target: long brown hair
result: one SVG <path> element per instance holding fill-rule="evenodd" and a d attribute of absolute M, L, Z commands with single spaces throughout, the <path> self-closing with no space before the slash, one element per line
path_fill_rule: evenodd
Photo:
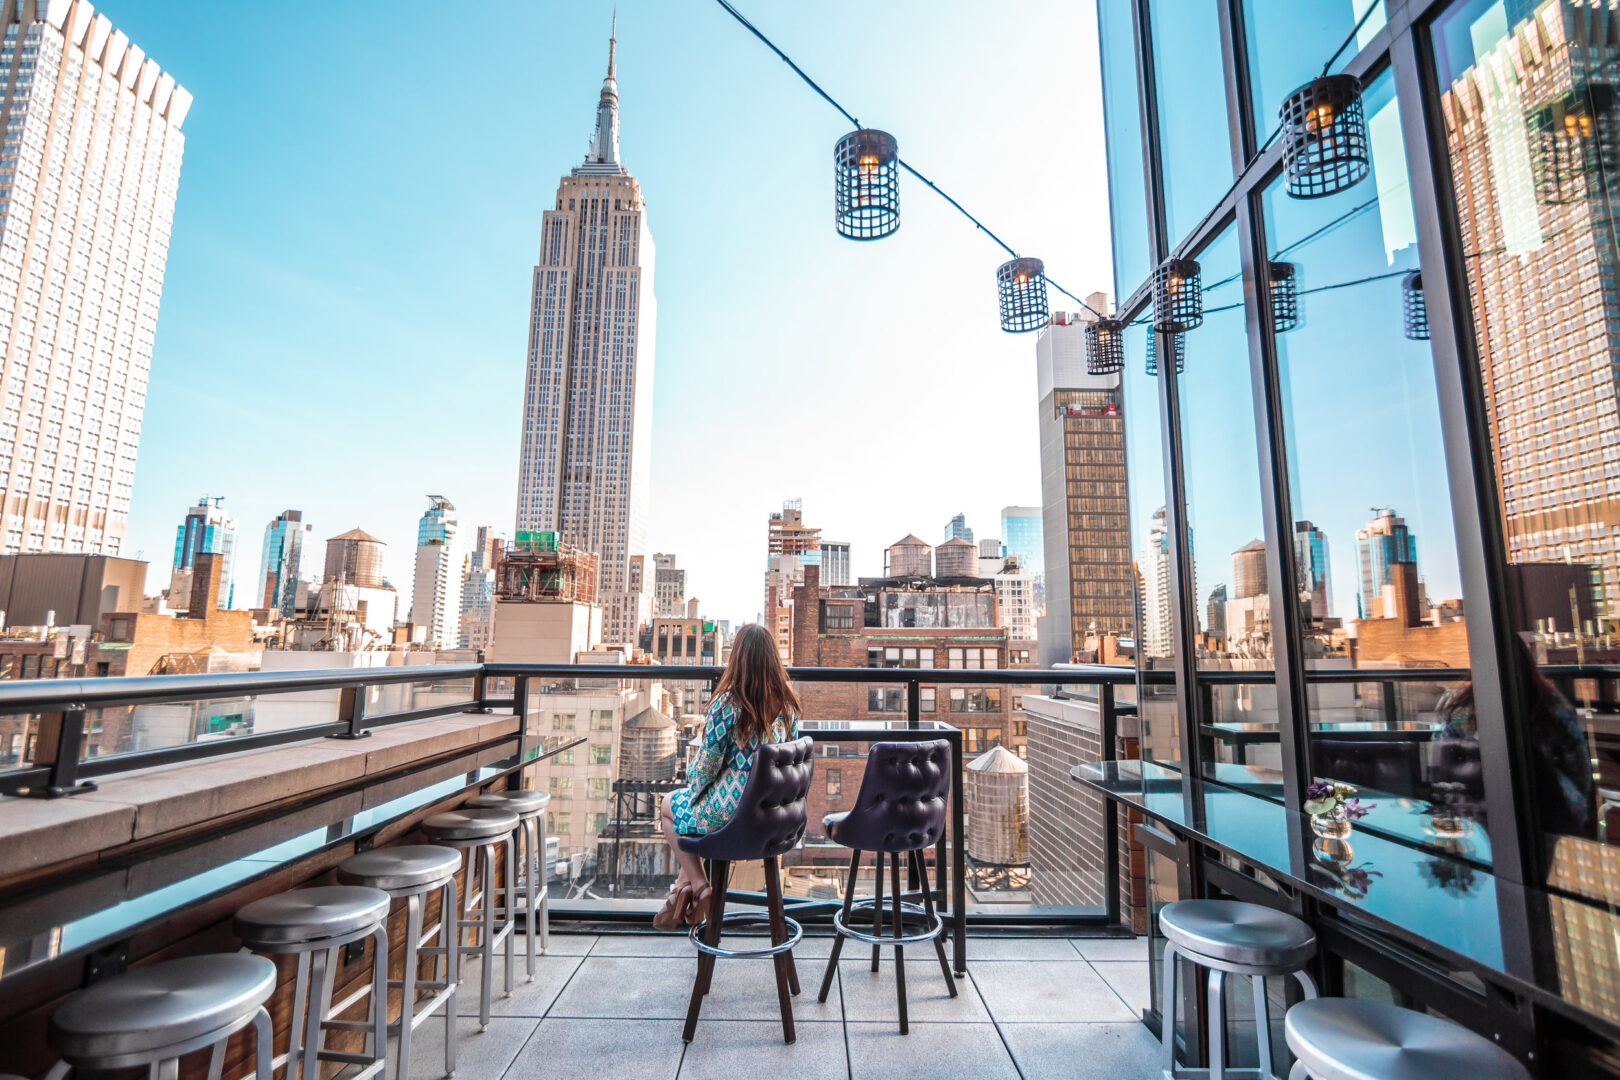
<path fill-rule="evenodd" d="M 734 737 L 739 744 L 768 739 L 771 725 L 778 716 L 790 718 L 800 713 L 801 706 L 769 632 L 759 624 L 746 624 L 739 629 L 732 643 L 729 661 L 715 688 L 715 694 L 727 693 L 738 714 Z"/>

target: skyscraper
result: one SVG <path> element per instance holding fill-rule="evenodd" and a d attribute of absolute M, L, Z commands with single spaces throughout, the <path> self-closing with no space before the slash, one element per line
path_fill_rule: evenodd
<path fill-rule="evenodd" d="M 1147 657 L 1171 655 L 1171 611 L 1172 597 L 1169 576 L 1169 539 L 1166 507 L 1160 507 L 1153 515 L 1152 524 L 1145 538 L 1139 564 L 1142 594 L 1142 621 L 1140 646 Z"/>
<path fill-rule="evenodd" d="M 653 553 L 654 575 L 654 618 L 682 618 L 685 614 L 684 601 L 687 595 L 687 572 L 676 565 L 678 559 L 674 554 Z"/>
<path fill-rule="evenodd" d="M 285 510 L 266 526 L 258 581 L 263 591 L 256 599 L 260 606 L 290 617 L 295 609 L 298 583 L 305 577 L 304 550 L 312 529 L 310 524 L 303 522 L 301 510 Z"/>
<path fill-rule="evenodd" d="M 189 509 L 183 523 L 178 527 L 171 582 L 171 597 L 178 599 L 190 596 L 191 587 L 190 573 L 198 554 L 210 553 L 222 556 L 219 594 L 224 608 L 234 607 L 234 588 L 233 577 L 238 523 L 222 508 L 223 497 L 204 496 Z"/>
<path fill-rule="evenodd" d="M 495 563 L 504 538 L 490 526 L 478 526 L 472 546 L 465 556 L 460 601 L 458 647 L 464 649 L 487 650 L 492 643 L 495 587 Z"/>
<path fill-rule="evenodd" d="M 1315 622 L 1331 616 L 1331 587 L 1328 557 L 1328 542 L 1325 534 L 1311 522 L 1302 520 L 1295 522 L 1294 533 L 1295 560 L 1299 594 L 1310 601 L 1309 618 Z"/>
<path fill-rule="evenodd" d="M 971 543 L 975 540 L 973 530 L 965 524 L 965 514 L 959 512 L 951 518 L 945 527 L 943 541 L 948 541 L 954 539 L 961 539 Z"/>
<path fill-rule="evenodd" d="M 1385 617 L 1382 604 L 1384 587 L 1392 582 L 1392 567 L 1397 564 L 1416 564 L 1416 543 L 1405 522 L 1392 508 L 1376 509 L 1376 516 L 1355 534 L 1359 575 L 1358 614 L 1363 619 Z"/>
<path fill-rule="evenodd" d="M 1044 549 L 1042 507 L 1008 506 L 1001 510 L 1001 538 L 1007 553 L 1019 555 L 1020 564 L 1039 579 L 1044 573 Z"/>
<path fill-rule="evenodd" d="M 0 153 L 0 373 L 6 397 L 0 423 L 0 502 L 4 517 L 3 553 L 69 550 L 118 555 L 122 552 L 184 139 L 179 130 L 193 99 L 85 0 L 4 4 L 7 19 L 0 51 L 0 117 L 5 133 Z"/>
<path fill-rule="evenodd" d="M 653 286 L 654 249 L 640 185 L 619 160 L 616 36 L 610 40 L 608 70 L 599 97 L 595 132 L 586 161 L 561 179 L 553 208 L 544 211 L 539 256 L 533 275 L 517 526 L 519 530 L 554 530 L 564 541 L 598 555 L 605 641 L 630 642 L 651 612 L 650 578 L 633 588 L 631 559 L 645 555 L 655 326 Z"/>
<path fill-rule="evenodd" d="M 827 585 L 851 585 L 850 543 L 846 542 L 822 540 L 820 544 L 821 556 L 821 583 Z"/>
<path fill-rule="evenodd" d="M 442 495 L 429 495 L 430 505 L 419 521 L 411 615 L 411 622 L 426 629 L 425 644 L 431 648 L 451 648 L 459 644 L 462 576 L 460 547 L 458 543 L 458 523 L 454 517 L 455 507 Z"/>
<path fill-rule="evenodd" d="M 1040 652 L 1043 664 L 1070 661 L 1089 635 L 1130 636 L 1135 628 L 1126 476 L 1123 389 L 1120 373 L 1092 375 L 1086 369 L 1083 333 L 1089 314 L 1075 316 L 1056 312 L 1036 341 L 1042 483 L 1045 603 Z M 1106 297 L 1099 293 L 1088 299 L 1092 308 L 1106 309 Z"/>
<path fill-rule="evenodd" d="M 764 616 L 767 624 L 782 627 L 792 603 L 793 588 L 804 583 L 804 566 L 820 565 L 821 553 L 820 528 L 806 526 L 803 521 L 802 499 L 784 500 L 782 511 L 772 511 L 768 517 L 767 560 L 764 588 Z M 779 640 L 785 643 L 791 639 L 779 633 Z"/>

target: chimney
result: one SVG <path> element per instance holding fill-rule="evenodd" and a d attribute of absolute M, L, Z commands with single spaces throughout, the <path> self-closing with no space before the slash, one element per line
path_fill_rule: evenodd
<path fill-rule="evenodd" d="M 1389 565 L 1390 585 L 1393 602 L 1385 604 L 1384 617 L 1396 619 L 1401 626 L 1412 627 L 1420 624 L 1419 593 L 1416 564 L 1411 562 L 1400 562 Z"/>
<path fill-rule="evenodd" d="M 220 591 L 223 560 L 220 555 L 212 553 L 198 553 L 193 560 L 191 590 L 187 618 L 204 619 L 216 609 Z"/>
<path fill-rule="evenodd" d="M 820 566 L 813 564 L 803 567 L 804 583 L 804 587 L 813 594 L 819 587 Z"/>

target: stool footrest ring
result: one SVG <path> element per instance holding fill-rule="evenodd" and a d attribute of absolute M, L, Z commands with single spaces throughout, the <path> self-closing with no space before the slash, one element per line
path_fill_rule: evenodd
<path fill-rule="evenodd" d="M 709 924 L 707 920 L 691 928 L 688 936 L 698 951 L 722 958 L 759 958 L 770 957 L 792 950 L 803 937 L 802 927 L 796 920 L 783 916 L 789 935 L 785 942 L 759 949 L 747 950 L 726 949 L 719 946 L 711 946 L 700 938 Z M 769 912 L 739 911 L 725 913 L 720 922 L 722 937 L 728 927 L 752 924 L 770 924 L 771 916 Z"/>
<path fill-rule="evenodd" d="M 833 925 L 837 933 L 844 937 L 872 945 L 885 946 L 919 944 L 932 941 L 940 936 L 944 929 L 944 920 L 936 911 L 930 925 L 927 911 L 919 904 L 901 903 L 902 926 L 907 919 L 927 925 L 927 929 L 897 937 L 864 932 L 845 924 L 842 910 L 833 914 Z M 872 897 L 851 904 L 851 917 L 861 910 L 863 914 L 870 911 L 875 901 Z"/>

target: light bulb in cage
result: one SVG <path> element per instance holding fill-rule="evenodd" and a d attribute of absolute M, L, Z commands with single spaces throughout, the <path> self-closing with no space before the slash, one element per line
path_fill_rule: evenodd
<path fill-rule="evenodd" d="M 1178 375 L 1185 371 L 1185 336 L 1180 334 L 1167 335 L 1170 342 L 1170 350 L 1173 356 L 1175 370 Z M 1156 377 L 1158 373 L 1158 340 L 1160 336 L 1157 332 L 1150 332 L 1147 337 L 1147 353 L 1145 371 L 1148 376 Z"/>
<path fill-rule="evenodd" d="M 1530 168 L 1538 202 L 1548 205 L 1574 203 L 1592 194 L 1602 194 L 1602 178 L 1616 165 L 1612 132 L 1605 132 L 1613 111 L 1615 95 L 1609 84 L 1591 83 L 1558 95 L 1527 111 L 1526 122 L 1530 153 Z"/>
<path fill-rule="evenodd" d="M 1405 276 L 1402 281 L 1403 307 L 1403 325 L 1405 337 L 1412 340 L 1429 340 L 1431 336 L 1421 275 L 1420 271 L 1413 271 Z"/>
<path fill-rule="evenodd" d="M 859 129 L 841 138 L 835 146 L 835 203 L 837 231 L 845 237 L 858 240 L 871 240 L 886 237 L 896 231 L 900 222 L 898 181 L 899 167 L 896 140 L 888 133 L 873 129 Z"/>
<path fill-rule="evenodd" d="M 1008 332 L 1025 332 L 1040 329 L 1048 323 L 1049 313 L 1044 263 L 1040 259 L 1029 257 L 1019 257 L 1002 264 L 996 272 L 998 286 L 1001 328 Z"/>
<path fill-rule="evenodd" d="M 1300 322 L 1300 308 L 1297 269 L 1293 263 L 1282 261 L 1271 261 L 1267 267 L 1269 293 L 1274 331 L 1278 333 L 1284 333 L 1297 328 Z"/>
<path fill-rule="evenodd" d="M 1203 318 L 1203 305 L 1200 264 L 1193 259 L 1173 258 L 1165 261 L 1154 272 L 1152 280 L 1153 310 L 1153 328 L 1162 333 L 1181 334 L 1201 326 Z"/>
<path fill-rule="evenodd" d="M 1369 141 L 1359 79 L 1352 75 L 1338 74 L 1315 79 L 1286 96 L 1279 110 L 1286 191 L 1297 198 L 1323 197 L 1343 191 L 1366 177 L 1370 170 Z"/>
<path fill-rule="evenodd" d="M 1087 374 L 1094 375 L 1117 373 L 1124 368 L 1124 320 L 1101 317 L 1085 325 L 1084 334 Z"/>

